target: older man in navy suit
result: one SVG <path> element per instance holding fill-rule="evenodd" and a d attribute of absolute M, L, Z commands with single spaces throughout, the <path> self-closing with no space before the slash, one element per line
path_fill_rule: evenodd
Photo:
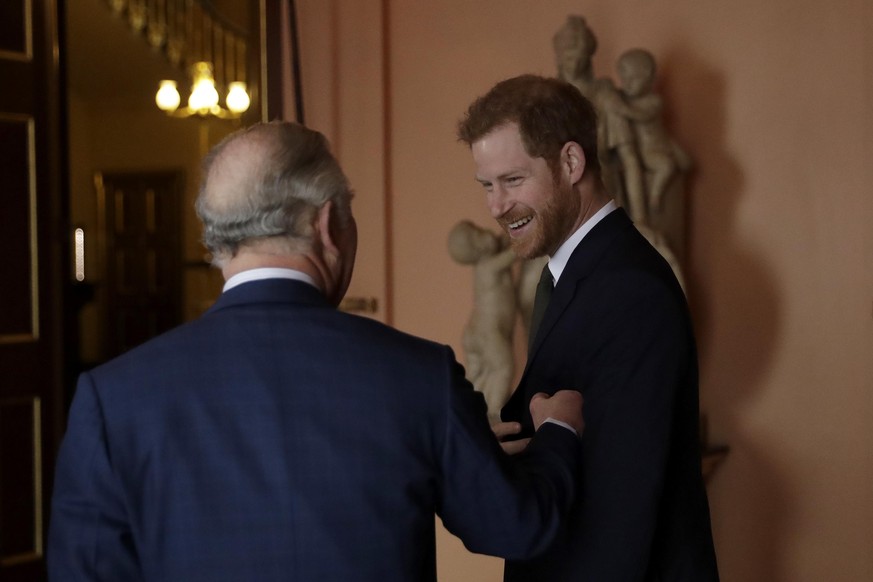
<path fill-rule="evenodd" d="M 80 377 L 57 467 L 48 548 L 49 575 L 55 581 L 383 581 L 436 580 L 434 513 L 474 551 L 518 559 L 541 552 L 560 530 L 560 519 L 575 497 L 582 398 L 572 390 L 535 398 L 530 408 L 537 434 L 523 457 L 508 457 L 488 426 L 483 398 L 467 383 L 450 349 L 335 309 L 350 282 L 357 240 L 348 186 L 322 135 L 295 124 L 277 122 L 253 126 L 226 139 L 207 156 L 197 210 L 204 224 L 204 240 L 227 280 L 222 296 L 203 317 L 155 339 Z"/>
<path fill-rule="evenodd" d="M 592 106 L 573 85 L 554 79 L 526 75 L 502 81 L 471 105 L 459 126 L 459 137 L 471 147 L 478 181 L 484 186 L 489 211 L 510 236 L 515 253 L 524 258 L 549 256 L 534 303 L 528 361 L 519 385 L 501 413 L 506 423 L 495 426 L 496 433 L 523 437 L 506 443 L 507 450 L 519 450 L 537 426 L 526 407 L 543 387 L 575 388 L 586 397 L 586 419 L 580 492 L 566 528 L 547 552 L 532 560 L 509 560 L 504 570 L 507 582 L 712 582 L 718 579 L 707 499 L 702 480 L 698 430 L 698 383 L 695 341 L 684 295 L 668 264 L 644 238 L 603 187 L 598 159 L 596 115 Z"/>

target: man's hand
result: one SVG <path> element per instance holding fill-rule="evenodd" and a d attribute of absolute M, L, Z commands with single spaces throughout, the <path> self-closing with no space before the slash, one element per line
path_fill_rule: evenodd
<path fill-rule="evenodd" d="M 521 424 L 517 422 L 498 422 L 491 425 L 492 430 L 499 441 L 504 451 L 508 454 L 515 454 L 521 452 L 527 445 L 531 438 L 518 439 L 520 440 L 503 441 L 508 436 L 518 434 L 521 430 Z"/>
<path fill-rule="evenodd" d="M 538 393 L 533 396 L 530 403 L 530 410 L 535 429 L 538 430 L 542 423 L 548 418 L 563 422 L 574 428 L 581 437 L 584 427 L 582 415 L 583 398 L 579 392 L 574 390 L 560 390 L 550 397 L 544 393 Z"/>

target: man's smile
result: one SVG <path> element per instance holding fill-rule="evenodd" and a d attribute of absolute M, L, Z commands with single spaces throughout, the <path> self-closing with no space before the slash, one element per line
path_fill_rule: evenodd
<path fill-rule="evenodd" d="M 531 214 L 522 217 L 501 221 L 511 236 L 516 236 L 521 234 L 523 228 L 533 220 L 535 214 Z"/>

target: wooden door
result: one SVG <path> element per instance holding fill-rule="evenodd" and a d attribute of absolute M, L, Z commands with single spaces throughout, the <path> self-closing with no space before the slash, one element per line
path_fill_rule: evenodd
<path fill-rule="evenodd" d="M 9 582 L 44 579 L 44 544 L 54 460 L 64 413 L 64 345 L 63 295 L 68 283 L 64 275 L 67 248 L 64 203 L 61 195 L 60 116 L 58 74 L 55 52 L 57 40 L 57 15 L 52 0 L 3 0 L 0 4 L 0 118 L 0 492 L 0 579 Z"/>
<path fill-rule="evenodd" d="M 108 359 L 182 323 L 182 297 L 181 202 L 184 177 L 181 171 L 101 173 L 96 178 L 98 206 L 104 216 L 102 228 L 106 239 L 105 273 L 106 311 L 104 337 L 106 342 L 104 352 Z"/>

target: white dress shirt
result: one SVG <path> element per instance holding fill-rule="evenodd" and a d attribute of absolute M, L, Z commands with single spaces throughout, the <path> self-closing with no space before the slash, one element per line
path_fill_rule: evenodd
<path fill-rule="evenodd" d="M 286 268 L 272 268 L 257 268 L 243 271 L 234 275 L 227 280 L 223 288 L 223 292 L 244 283 L 252 281 L 277 278 L 297 280 L 311 285 L 317 288 L 317 286 L 312 278 L 308 274 L 294 269 Z"/>

